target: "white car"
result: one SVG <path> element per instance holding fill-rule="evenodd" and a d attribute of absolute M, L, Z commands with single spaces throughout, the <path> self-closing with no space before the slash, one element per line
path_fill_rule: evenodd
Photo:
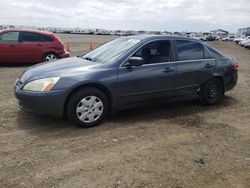
<path fill-rule="evenodd" d="M 221 41 L 232 41 L 236 38 L 233 36 L 229 36 L 221 39 L 223 40 Z"/>
<path fill-rule="evenodd" d="M 238 37 L 234 39 L 234 40 L 232 41 L 237 43 L 244 39 L 246 37 Z"/>
<path fill-rule="evenodd" d="M 194 34 L 192 34 L 188 37 L 192 38 L 204 41 L 206 41 L 206 37 L 202 36 L 204 35 Z"/>
<path fill-rule="evenodd" d="M 243 47 L 245 47 L 245 45 L 247 45 L 250 41 L 250 39 L 248 39 L 243 41 L 242 41 L 240 45 Z"/>
<path fill-rule="evenodd" d="M 246 37 L 238 43 L 242 46 L 244 46 L 244 43 L 248 40 L 250 39 L 250 36 L 248 36 Z"/>
<path fill-rule="evenodd" d="M 245 48 L 246 48 L 250 49 L 250 41 L 245 44 Z"/>

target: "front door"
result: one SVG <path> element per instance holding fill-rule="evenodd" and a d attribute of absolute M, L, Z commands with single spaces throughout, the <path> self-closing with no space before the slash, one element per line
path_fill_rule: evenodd
<path fill-rule="evenodd" d="M 0 34 L 0 63 L 16 63 L 20 62 L 20 54 L 19 37 L 19 32 L 5 32 L 7 33 Z"/>
<path fill-rule="evenodd" d="M 124 66 L 121 66 L 118 72 L 118 85 L 119 99 L 120 105 L 127 105 L 141 102 L 145 102 L 150 100 L 164 98 L 170 96 L 175 88 L 176 74 L 176 63 L 171 61 L 171 52 L 172 50 L 170 41 L 155 41 L 157 42 L 152 42 L 145 45 L 131 56 L 141 57 L 144 58 L 144 65 L 140 66 L 128 68 Z"/>

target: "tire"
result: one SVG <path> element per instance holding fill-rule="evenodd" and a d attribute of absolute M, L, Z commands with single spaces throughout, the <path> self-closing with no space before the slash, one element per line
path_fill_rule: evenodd
<path fill-rule="evenodd" d="M 57 59 L 58 59 L 58 55 L 54 53 L 48 53 L 44 55 L 43 58 L 43 62 L 48 62 L 53 61 Z"/>
<path fill-rule="evenodd" d="M 204 105 L 214 105 L 218 102 L 222 95 L 223 91 L 223 86 L 221 80 L 217 79 L 218 78 L 214 78 L 208 81 L 201 87 L 199 99 L 200 103 Z"/>
<path fill-rule="evenodd" d="M 93 127 L 99 125 L 106 116 L 106 115 L 108 111 L 108 100 L 105 94 L 99 90 L 95 88 L 83 88 L 74 93 L 70 98 L 67 105 L 66 110 L 67 116 L 70 121 L 75 124 L 83 128 L 88 128 Z"/>

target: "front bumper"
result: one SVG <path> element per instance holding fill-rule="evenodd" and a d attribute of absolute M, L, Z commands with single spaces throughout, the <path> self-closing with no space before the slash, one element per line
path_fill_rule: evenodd
<path fill-rule="evenodd" d="M 36 114 L 46 115 L 50 115 L 58 117 L 63 117 L 64 113 L 65 91 L 51 91 L 47 93 L 34 92 L 26 91 L 22 90 L 20 86 L 16 85 L 15 85 L 14 89 L 15 93 L 15 97 L 17 98 L 17 105 L 20 109 Z"/>
<path fill-rule="evenodd" d="M 58 56 L 61 58 L 65 58 L 70 57 L 70 53 L 67 51 L 65 49 L 63 53 Z"/>

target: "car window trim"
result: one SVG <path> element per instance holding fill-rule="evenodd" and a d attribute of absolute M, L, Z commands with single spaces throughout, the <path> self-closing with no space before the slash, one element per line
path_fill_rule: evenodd
<path fill-rule="evenodd" d="M 211 59 L 202 59 L 188 60 L 176 61 L 164 62 L 160 63 L 156 63 L 144 64 L 139 67 L 142 67 L 156 65 L 170 64 L 179 63 L 183 63 L 194 62 L 209 61 L 215 61 L 215 59 L 213 58 Z M 119 69 L 123 69 L 128 67 L 124 66 L 123 67 L 119 67 Z"/>
<path fill-rule="evenodd" d="M 137 49 L 136 48 L 132 54 L 131 54 L 120 64 L 119 69 L 122 68 L 126 68 L 126 66 L 124 66 L 129 58 L 137 51 L 144 46 L 152 42 L 157 41 L 162 41 L 167 40 L 165 41 L 170 41 L 171 47 L 171 53 L 176 53 L 177 53 L 176 42 L 178 40 L 191 41 L 199 43 L 205 48 L 207 49 L 210 54 L 212 58 L 210 59 L 205 59 L 207 58 L 202 59 L 188 60 L 184 60 L 180 61 L 175 58 L 177 57 L 174 57 L 175 60 L 173 61 L 158 63 L 143 64 L 142 66 L 149 65 L 156 65 L 161 64 L 176 63 L 189 62 L 194 61 L 215 60 L 215 58 L 210 51 L 206 45 L 199 41 L 195 41 L 187 39 L 154 39 L 147 42 L 141 46 L 140 45 Z M 175 47 L 175 49 L 172 48 Z M 172 54 L 173 57 L 174 54 Z"/>
<path fill-rule="evenodd" d="M 172 48 L 173 44 L 173 39 L 153 39 L 149 41 L 135 49 L 132 54 L 131 54 L 120 64 L 119 68 L 120 68 L 124 67 L 127 68 L 124 66 L 129 58 L 133 56 L 132 55 L 144 46 L 152 42 L 163 41 L 169 41 L 171 46 L 170 46 L 171 48 L 170 49 L 171 53 L 174 53 L 173 52 L 173 46 Z M 172 62 L 171 58 L 170 57 L 170 61 L 168 62 L 162 62 L 164 63 L 168 63 Z M 162 64 L 160 63 L 151 63 L 147 65 L 154 64 Z M 171 55 L 172 58 L 172 54 Z"/>

